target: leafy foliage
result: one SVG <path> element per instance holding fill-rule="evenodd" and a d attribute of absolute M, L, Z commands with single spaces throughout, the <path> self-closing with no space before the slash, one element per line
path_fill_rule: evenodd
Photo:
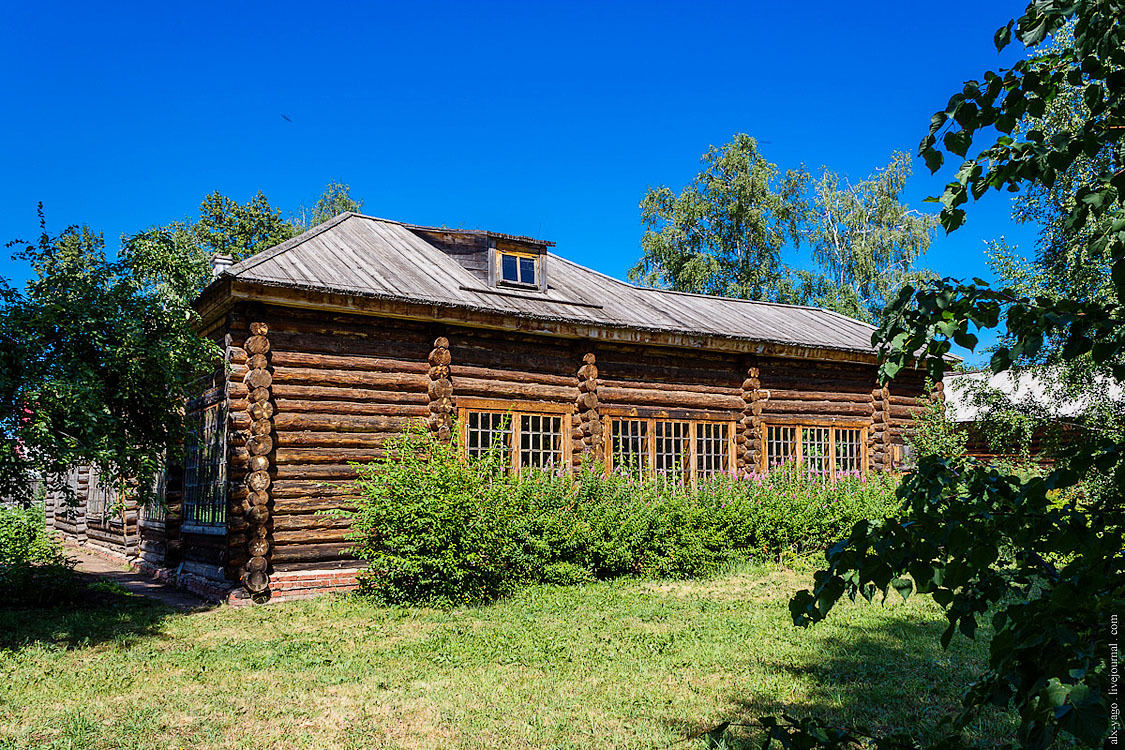
<path fill-rule="evenodd" d="M 1109 730 L 1110 617 L 1125 605 L 1125 517 L 1125 445 L 1119 436 L 1089 440 L 1060 455 L 1060 464 L 1044 476 L 1009 473 L 964 459 L 929 457 L 901 485 L 902 513 L 881 523 L 857 523 L 848 539 L 832 547 L 811 591 L 799 592 L 790 603 L 795 622 L 803 626 L 823 620 L 842 596 L 926 593 L 945 609 L 949 625 L 941 639 L 946 646 L 957 633 L 973 638 L 982 620 L 992 626 L 988 668 L 966 692 L 963 711 L 939 747 L 961 746 L 960 730 L 987 706 L 1011 707 L 1019 716 L 1015 744 L 1036 749 L 1055 745 L 1067 737 L 1088 746 L 1100 745 Z M 1038 49 L 1006 71 L 986 73 L 983 81 L 969 81 L 934 118 L 920 149 L 932 171 L 941 168 L 945 151 L 964 158 L 983 128 L 1000 132 L 993 143 L 960 166 L 942 196 L 941 224 L 950 232 L 965 222 L 964 204 L 994 189 L 1018 190 L 1029 184 L 1050 188 L 1080 160 L 1119 148 L 1125 132 L 1125 30 L 1120 23 L 1125 7 L 1121 2 L 1038 0 L 996 34 L 997 49 L 1016 39 L 1033 48 L 1073 19 L 1073 45 Z M 1125 213 L 1122 206 L 1125 171 L 1107 162 L 1081 177 L 1061 224 L 1088 255 L 1109 258 L 1109 298 L 1070 298 L 1050 289 L 1030 297 L 1010 288 L 994 290 L 978 280 L 968 285 L 948 279 L 917 290 L 905 288 L 873 341 L 881 347 L 881 376 L 891 378 L 919 357 L 933 376 L 939 376 L 952 341 L 972 348 L 977 340 L 969 328 L 992 328 L 1004 321 L 1009 340 L 994 352 L 990 368 L 1000 373 L 1022 358 L 1035 358 L 1052 339 L 1063 362 L 1086 356 L 1119 382 L 1125 378 Z M 1091 117 L 1048 138 L 1041 130 L 1016 131 L 1025 116 L 1042 117 L 1056 98 L 1077 87 Z M 803 747 L 831 746 L 807 727 L 782 723 L 787 741 Z M 1101 492 L 1086 496 L 1083 483 L 1099 476 L 1110 478 Z"/>
<path fill-rule="evenodd" d="M 56 236 L 49 236 L 40 206 L 41 235 L 36 243 L 12 242 L 17 258 L 29 262 L 35 275 L 22 292 L 0 282 L 0 478 L 0 493 L 27 501 L 33 475 L 56 483 L 69 467 L 79 464 L 95 464 L 112 483 L 129 482 L 139 496 L 154 484 L 149 480 L 181 446 L 185 428 L 181 411 L 185 399 L 196 394 L 200 379 L 214 372 L 220 361 L 218 346 L 198 336 L 192 302 L 213 277 L 210 262 L 215 253 L 227 254 L 238 260 L 292 237 L 299 231 L 260 192 L 244 205 L 215 192 L 203 199 L 198 220 L 175 222 L 124 237 L 118 260 L 107 259 L 103 238 L 88 227 L 71 226 Z M 319 218 L 330 211 L 359 208 L 345 185 L 331 184 L 317 202 L 312 215 Z"/>
<path fill-rule="evenodd" d="M 871 322 L 904 283 L 933 275 L 915 268 L 915 263 L 928 247 L 937 220 L 912 210 L 899 201 L 911 169 L 908 155 L 896 152 L 888 166 L 853 186 L 845 177 L 826 169 L 815 183 L 803 168 L 781 173 L 776 165 L 764 159 L 754 138 L 741 133 L 722 148 L 711 147 L 702 159 L 703 169 L 678 196 L 665 186 L 649 190 L 640 205 L 646 231 L 642 239 L 644 255 L 629 273 L 637 282 L 676 290 L 778 302 L 818 305 Z M 810 243 L 818 271 L 790 268 L 781 257 L 783 249 L 799 246 L 803 237 Z"/>
<path fill-rule="evenodd" d="M 28 506 L 0 505 L 0 602 L 4 606 L 41 606 L 67 597 L 77 589 L 72 573 L 74 563 L 64 555 L 60 541 L 45 528 L 44 509 L 42 503 Z"/>
<path fill-rule="evenodd" d="M 894 481 L 881 476 L 866 482 L 856 476 L 831 483 L 811 479 L 794 467 L 769 475 L 719 476 L 699 481 L 695 488 L 669 478 L 604 473 L 597 465 L 586 465 L 577 476 L 558 471 L 529 471 L 518 477 L 503 473 L 498 455 L 464 461 L 455 446 L 443 445 L 424 430 L 412 429 L 397 438 L 383 461 L 361 468 L 357 510 L 332 512 L 352 519 L 354 553 L 371 563 L 362 578 L 365 589 L 388 602 L 464 602 L 493 600 L 528 582 L 576 583 L 624 576 L 687 578 L 713 575 L 734 559 L 821 550 L 847 532 L 859 518 L 882 518 L 895 508 Z"/>
<path fill-rule="evenodd" d="M 30 263 L 35 274 L 22 292 L 6 289 L 0 313 L 0 335 L 4 346 L 0 358 L 0 432 L 4 440 L 0 468 L 5 494 L 26 499 L 31 475 L 53 480 L 77 463 L 97 464 L 111 480 L 138 479 L 142 488 L 152 484 L 144 480 L 161 468 L 164 454 L 178 444 L 183 431 L 181 405 L 194 391 L 194 382 L 217 366 L 219 352 L 214 343 L 201 339 L 193 327 L 194 314 L 181 298 L 166 292 L 169 285 L 155 281 L 161 274 L 157 267 L 138 272 L 137 256 L 113 262 L 105 258 L 103 238 L 86 227 L 70 227 L 55 237 L 48 234 L 45 226 L 36 244 L 25 244 L 17 255 Z"/>

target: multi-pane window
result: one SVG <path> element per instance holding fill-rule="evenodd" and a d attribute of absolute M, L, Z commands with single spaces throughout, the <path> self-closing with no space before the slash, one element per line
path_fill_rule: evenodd
<path fill-rule="evenodd" d="M 141 503 L 138 509 L 138 518 L 142 523 L 159 524 L 165 522 L 167 510 L 165 505 L 166 475 L 165 471 L 160 470 L 154 478 L 152 497 Z"/>
<path fill-rule="evenodd" d="M 811 476 L 828 477 L 838 477 L 845 474 L 859 475 L 865 472 L 864 442 L 866 429 L 862 427 L 848 427 L 804 425 L 780 425 L 766 424 L 763 430 L 763 463 L 766 470 L 787 463 L 799 463 Z"/>
<path fill-rule="evenodd" d="M 767 468 L 776 466 L 789 462 L 795 461 L 797 456 L 797 449 L 796 444 L 799 428 L 794 426 L 772 425 L 766 425 L 766 448 L 765 452 Z"/>
<path fill-rule="evenodd" d="M 643 472 L 649 467 L 649 445 L 648 420 L 626 419 L 616 419 L 611 421 L 611 442 L 613 467 L 627 472 Z"/>
<path fill-rule="evenodd" d="M 863 473 L 862 432 L 859 428 L 839 429 L 835 430 L 835 468 L 838 474 L 851 474 L 858 475 Z"/>
<path fill-rule="evenodd" d="M 690 470 L 690 424 L 686 422 L 670 421 L 655 421 L 654 444 L 655 459 L 654 466 L 657 473 L 662 474 L 688 474 Z"/>
<path fill-rule="evenodd" d="M 607 455 L 611 470 L 629 472 L 648 472 L 651 468 L 656 474 L 689 477 L 708 476 L 730 470 L 731 442 L 731 428 L 729 423 L 623 417 L 611 419 Z"/>
<path fill-rule="evenodd" d="M 543 468 L 563 466 L 562 418 L 558 415 L 520 414 L 519 423 L 519 441 L 520 447 L 519 468 L 528 467 Z"/>
<path fill-rule="evenodd" d="M 183 483 L 183 522 L 185 526 L 222 526 L 226 519 L 226 413 L 223 402 L 204 408 L 195 418 L 195 424 L 189 434 L 186 446 Z"/>
<path fill-rule="evenodd" d="M 512 415 L 508 413 L 471 411 L 467 413 L 465 440 L 467 455 L 476 458 L 480 458 L 494 451 L 499 453 L 504 464 L 510 463 L 511 449 Z"/>
<path fill-rule="evenodd" d="M 538 284 L 536 276 L 537 259 L 535 255 L 519 253 L 499 252 L 500 277 L 503 281 L 517 284 L 533 286 Z"/>
<path fill-rule="evenodd" d="M 730 426 L 725 423 L 714 423 L 700 422 L 695 425 L 696 434 L 695 447 L 696 474 L 700 476 L 708 476 L 729 471 L 729 446 Z"/>
<path fill-rule="evenodd" d="M 116 494 L 110 484 L 103 481 L 100 473 L 91 467 L 88 473 L 88 488 L 86 510 L 86 517 L 88 521 L 105 522 L 107 513 L 114 506 Z"/>
<path fill-rule="evenodd" d="M 801 449 L 802 461 L 809 474 L 815 476 L 828 476 L 830 461 L 831 442 L 830 437 L 830 429 L 826 427 L 803 427 L 802 432 Z"/>
<path fill-rule="evenodd" d="M 564 415 L 560 413 L 549 414 L 491 411 L 463 409 L 461 414 L 464 427 L 464 444 L 467 455 L 478 459 L 494 451 L 499 454 L 500 463 L 513 469 L 562 467 L 566 465 L 565 445 L 563 431 Z"/>

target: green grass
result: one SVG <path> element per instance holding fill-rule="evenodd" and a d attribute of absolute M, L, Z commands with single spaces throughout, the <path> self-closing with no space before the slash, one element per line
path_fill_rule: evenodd
<path fill-rule="evenodd" d="M 109 597 L 83 610 L 0 611 L 0 748 L 480 748 L 513 747 L 599 748 L 704 747 L 691 737 L 723 721 L 748 722 L 763 714 L 782 711 L 889 729 L 930 727 L 956 708 L 958 694 L 983 657 L 984 644 L 958 639 L 947 653 L 936 645 L 944 618 L 928 601 L 846 605 L 823 624 L 804 631 L 790 625 L 786 601 L 811 575 L 767 567 L 746 567 L 714 580 L 693 582 L 617 581 L 570 588 L 534 586 L 492 606 L 449 610 L 381 608 L 355 596 L 240 609 L 223 608 L 181 615 L 138 597 Z M 1000 716 L 972 729 L 974 738 L 993 741 L 1010 727 Z M 752 730 L 737 728 L 732 747 Z"/>

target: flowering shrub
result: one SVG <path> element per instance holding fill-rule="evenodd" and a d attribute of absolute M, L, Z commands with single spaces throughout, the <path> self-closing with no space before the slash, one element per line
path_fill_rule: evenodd
<path fill-rule="evenodd" d="M 605 474 L 599 465 L 587 465 L 574 474 L 561 470 L 525 471 L 520 477 L 503 472 L 499 455 L 465 460 L 455 446 L 442 445 L 423 430 L 411 429 L 392 442 L 383 461 L 359 468 L 357 509 L 333 512 L 352 519 L 353 553 L 371 563 L 361 577 L 361 589 L 391 603 L 422 602 L 460 603 L 493 600 L 530 581 L 567 584 L 617 577 L 682 578 L 711 576 L 732 560 L 825 549 L 832 541 L 845 536 L 857 520 L 883 517 L 896 507 L 895 480 L 878 475 L 866 479 L 856 476 L 829 481 L 810 478 L 797 467 L 783 467 L 767 476 L 751 473 L 703 478 L 693 487 L 666 476 L 644 478 L 624 473 Z"/>

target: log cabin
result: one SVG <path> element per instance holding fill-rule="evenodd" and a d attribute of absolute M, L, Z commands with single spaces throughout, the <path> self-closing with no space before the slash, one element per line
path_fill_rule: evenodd
<path fill-rule="evenodd" d="M 824 309 L 638 288 L 551 253 L 552 242 L 494 232 L 418 226 L 347 212 L 277 246 L 236 263 L 219 257 L 213 280 L 196 302 L 203 333 L 221 345 L 227 362 L 186 407 L 197 427 L 183 466 L 168 468 L 163 508 L 124 511 L 120 530 L 143 565 L 199 592 L 220 594 L 230 601 L 296 598 L 354 587 L 359 563 L 348 555 L 347 522 L 319 513 L 353 503 L 354 462 L 372 462 L 409 420 L 420 420 L 442 440 L 456 439 L 467 454 L 478 454 L 499 443 L 515 471 L 531 467 L 572 467 L 589 458 L 606 466 L 653 472 L 681 466 L 693 479 L 718 472 L 761 472 L 794 459 L 821 476 L 893 470 L 925 383 L 921 373 L 905 372 L 889 387 L 878 384 L 871 326 Z M 91 535 L 91 518 L 56 524 L 69 531 Z"/>

